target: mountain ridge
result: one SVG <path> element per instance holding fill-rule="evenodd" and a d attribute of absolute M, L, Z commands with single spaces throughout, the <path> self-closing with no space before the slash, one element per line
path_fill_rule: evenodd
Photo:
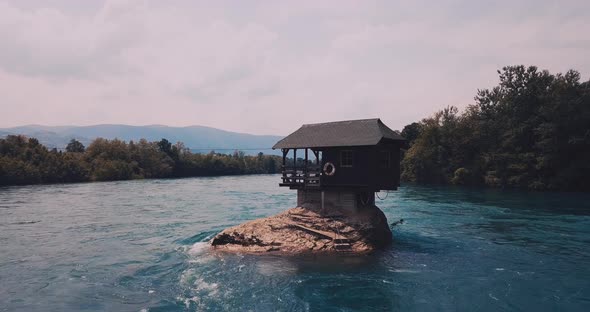
<path fill-rule="evenodd" d="M 280 154 L 270 149 L 283 136 L 269 135 L 260 135 L 236 132 L 207 126 L 193 125 L 179 127 L 163 125 L 147 125 L 141 126 L 121 124 L 102 124 L 83 126 L 50 126 L 30 124 L 16 127 L 0 128 L 0 137 L 13 134 L 37 138 L 41 143 L 50 148 L 63 149 L 72 138 L 78 140 L 87 146 L 95 139 L 99 137 L 107 139 L 119 139 L 127 141 L 136 141 L 143 138 L 149 141 L 158 141 L 164 138 L 173 143 L 182 142 L 190 149 L 197 152 L 207 152 L 211 150 L 219 150 L 227 153 L 236 150 L 242 150 L 249 154 L 255 154 L 259 152 L 266 154 Z"/>

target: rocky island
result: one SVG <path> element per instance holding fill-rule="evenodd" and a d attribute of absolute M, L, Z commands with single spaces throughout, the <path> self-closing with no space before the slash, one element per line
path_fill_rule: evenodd
<path fill-rule="evenodd" d="M 300 253 L 335 252 L 345 251 L 359 253 L 367 253 L 391 244 L 392 236 L 385 214 L 375 205 L 375 192 L 382 190 L 397 190 L 400 178 L 400 150 L 406 147 L 405 139 L 389 128 L 379 118 L 304 125 L 274 145 L 272 149 L 282 149 L 282 181 L 279 185 L 297 191 L 297 206 L 277 215 L 252 221 L 224 230 L 211 240 L 211 245 L 218 250 L 259 253 L 264 252 Z M 303 154 L 298 157 L 297 150 L 302 150 Z"/>
<path fill-rule="evenodd" d="M 349 213 L 344 210 L 333 208 L 322 210 L 313 206 L 309 208 L 303 207 L 296 207 L 270 217 L 255 220 L 233 227 L 226 229 L 214 237 L 211 241 L 211 245 L 217 250 L 253 253 L 280 252 L 290 254 L 326 252 L 343 252 L 366 253 L 386 246 L 391 243 L 392 235 L 386 217 L 378 207 L 371 205 L 366 207 L 357 213 Z"/>

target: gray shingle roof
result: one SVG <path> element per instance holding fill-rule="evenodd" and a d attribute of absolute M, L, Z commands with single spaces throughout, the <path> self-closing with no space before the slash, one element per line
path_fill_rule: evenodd
<path fill-rule="evenodd" d="M 387 139 L 397 141 L 406 141 L 403 137 L 383 124 L 379 118 L 371 119 L 356 120 L 332 122 L 304 125 L 294 132 L 281 140 L 274 145 L 272 149 L 293 148 L 320 147 L 361 146 L 369 146 L 378 144 L 383 139 Z"/>

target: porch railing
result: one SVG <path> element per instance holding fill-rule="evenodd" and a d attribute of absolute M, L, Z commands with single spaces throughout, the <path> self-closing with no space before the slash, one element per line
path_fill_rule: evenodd
<path fill-rule="evenodd" d="M 282 181 L 283 181 L 281 185 L 285 186 L 306 187 L 319 187 L 321 179 L 321 170 L 320 166 L 314 165 L 309 165 L 306 167 L 301 167 L 283 166 L 282 171 Z"/>

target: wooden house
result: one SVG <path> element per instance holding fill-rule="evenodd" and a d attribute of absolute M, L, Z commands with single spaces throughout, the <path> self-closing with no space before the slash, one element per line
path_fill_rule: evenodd
<path fill-rule="evenodd" d="M 355 210 L 364 205 L 374 204 L 374 193 L 383 190 L 397 190 L 400 179 L 400 149 L 406 145 L 405 139 L 382 123 L 380 119 L 365 119 L 304 125 L 300 128 L 275 144 L 272 149 L 281 149 L 283 154 L 282 182 L 278 185 L 298 190 L 298 205 L 322 205 L 327 204 Z"/>

